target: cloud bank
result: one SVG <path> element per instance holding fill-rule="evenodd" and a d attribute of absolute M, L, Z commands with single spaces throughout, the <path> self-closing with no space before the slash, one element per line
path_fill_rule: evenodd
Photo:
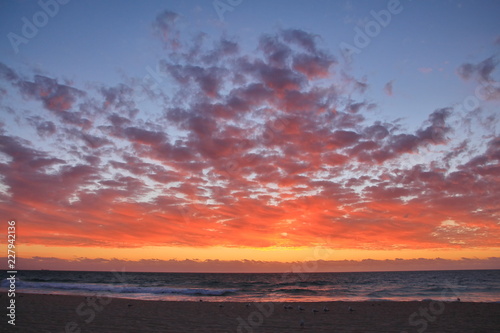
<path fill-rule="evenodd" d="M 492 257 L 485 259 L 463 258 L 459 260 L 453 260 L 437 258 L 433 259 L 410 259 L 378 260 L 369 259 L 361 260 L 327 260 L 292 262 L 263 261 L 249 260 L 171 260 L 149 259 L 136 261 L 112 259 L 96 259 L 80 258 L 73 260 L 67 260 L 50 257 L 35 257 L 31 258 L 20 258 L 19 269 L 74 270 L 110 271 L 114 270 L 126 272 L 163 272 L 226 273 L 230 272 L 249 273 L 259 272 L 270 273 L 296 274 L 299 276 L 306 273 L 325 272 L 352 272 L 375 271 L 406 271 L 439 270 L 486 269 L 498 269 L 500 262 L 500 258 Z"/>

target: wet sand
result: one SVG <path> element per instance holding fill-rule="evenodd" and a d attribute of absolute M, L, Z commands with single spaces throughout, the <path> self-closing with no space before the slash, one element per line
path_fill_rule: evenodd
<path fill-rule="evenodd" d="M 30 294 L 16 294 L 16 326 L 8 324 L 7 309 L 8 299 L 6 294 L 2 293 L 0 299 L 4 314 L 0 328 L 1 332 L 35 332 L 39 333 L 86 332 L 104 332 L 108 333 L 141 332 L 282 332 L 404 332 L 500 332 L 500 303 L 434 302 L 427 301 L 417 302 L 351 302 L 287 303 L 294 309 L 284 309 L 284 303 L 242 303 L 146 301 L 92 297 Z M 329 311 L 323 312 L 325 305 Z M 305 310 L 298 310 L 299 305 Z M 319 310 L 314 314 L 313 309 Z"/>

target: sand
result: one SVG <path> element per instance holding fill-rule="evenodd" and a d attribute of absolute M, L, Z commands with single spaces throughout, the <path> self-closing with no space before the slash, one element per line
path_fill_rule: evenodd
<path fill-rule="evenodd" d="M 39 333 L 90 332 L 122 333 L 127 332 L 239 332 L 386 332 L 500 332 L 500 303 L 434 302 L 349 302 L 287 303 L 294 308 L 286 311 L 281 303 L 253 303 L 249 306 L 245 303 L 229 303 L 205 302 L 142 301 L 125 299 L 95 298 L 76 296 L 16 294 L 16 326 L 12 326 L 7 323 L 7 295 L 2 293 L 0 299 L 4 313 L 0 325 L 0 332 L 35 332 Z M 300 312 L 297 308 L 299 303 L 305 310 Z M 330 311 L 323 312 L 325 305 Z M 320 312 L 313 313 L 313 308 Z M 304 326 L 299 325 L 303 319 Z M 354 311 L 348 311 L 350 306 Z"/>

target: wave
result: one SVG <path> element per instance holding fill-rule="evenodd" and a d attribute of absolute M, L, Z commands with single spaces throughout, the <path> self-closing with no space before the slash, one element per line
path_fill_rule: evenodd
<path fill-rule="evenodd" d="M 271 274 L 221 274 L 189 273 L 152 273 L 122 272 L 119 280 L 114 272 L 73 272 L 51 271 L 25 271 L 15 283 L 20 292 L 76 294 L 90 295 L 101 294 L 111 297 L 172 300 L 192 300 L 198 298 L 209 301 L 230 300 L 244 301 L 309 300 L 360 300 L 364 301 L 385 300 L 413 300 L 432 299 L 453 302 L 459 296 L 463 302 L 477 301 L 496 302 L 500 301 L 500 269 L 489 277 L 481 272 L 467 271 L 452 274 L 447 272 L 397 273 L 319 273 L 302 275 L 294 274 L 285 276 L 281 273 Z M 9 282 L 0 278 L 0 287 L 4 290 L 9 288 Z M 442 277 L 439 279 L 430 279 L 437 275 Z"/>
<path fill-rule="evenodd" d="M 387 296 L 389 293 L 384 290 L 377 290 L 379 291 L 374 291 L 367 294 L 366 296 L 371 297 L 380 297 Z"/>
<path fill-rule="evenodd" d="M 419 291 L 424 292 L 432 292 L 436 293 L 438 292 L 442 292 L 448 288 L 441 286 L 430 286 L 432 287 L 423 288 Z"/>
<path fill-rule="evenodd" d="M 291 294 L 310 295 L 314 295 L 319 294 L 315 291 L 310 289 L 297 288 L 293 288 L 295 289 L 279 289 L 275 290 L 275 292 L 280 293 Z"/>
<path fill-rule="evenodd" d="M 143 294 L 171 294 L 209 296 L 224 296 L 236 293 L 240 289 L 214 289 L 192 288 L 151 287 L 145 287 L 133 285 L 117 285 L 88 283 L 72 283 L 50 282 L 36 282 L 17 280 L 16 285 L 18 289 L 46 289 L 70 291 L 83 291 L 101 293 L 115 293 L 120 294 L 127 293 L 134 294 L 138 293 Z M 5 279 L 1 282 L 0 287 L 4 288 L 8 286 L 9 281 Z"/>
<path fill-rule="evenodd" d="M 309 287 L 320 286 L 335 285 L 335 283 L 331 281 L 324 281 L 320 280 L 316 281 L 315 280 L 309 281 L 302 281 L 298 280 L 296 281 L 287 281 L 274 284 L 275 287 L 300 286 L 298 287 Z"/>

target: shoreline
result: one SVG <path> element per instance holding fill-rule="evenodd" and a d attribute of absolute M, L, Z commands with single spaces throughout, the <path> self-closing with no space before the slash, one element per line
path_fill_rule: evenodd
<path fill-rule="evenodd" d="M 99 293 L 79 292 L 69 293 L 59 292 L 53 293 L 44 290 L 32 291 L 23 290 L 22 292 L 16 292 L 16 294 L 28 295 L 57 296 L 80 297 L 98 296 L 114 299 L 119 299 L 140 301 L 149 302 L 194 302 L 219 303 L 223 302 L 232 303 L 240 303 L 244 304 L 251 303 L 273 303 L 278 304 L 297 303 L 334 303 L 338 302 L 353 303 L 376 302 L 384 303 L 387 302 L 429 302 L 433 301 L 447 303 L 485 303 L 500 304 L 500 300 L 474 300 L 462 299 L 459 301 L 452 299 L 434 298 L 412 299 L 389 299 L 385 298 L 373 299 L 335 299 L 331 297 L 326 300 L 312 300 L 305 298 L 302 300 L 285 300 L 279 299 L 275 300 L 263 299 L 255 300 L 254 298 L 244 299 L 245 298 L 237 299 L 225 296 L 210 296 L 200 295 L 196 298 L 184 299 L 167 299 L 157 298 L 144 299 L 136 297 L 128 297 L 123 294 L 117 293 L 106 294 L 105 292 Z M 0 295 L 6 294 L 8 290 L 4 288 L 0 290 Z"/>
<path fill-rule="evenodd" d="M 311 332 L 417 332 L 425 327 L 425 332 L 491 332 L 500 330 L 500 303 L 470 302 L 412 301 L 370 301 L 292 302 L 267 302 L 246 304 L 246 302 L 170 301 L 144 300 L 117 298 L 40 294 L 16 293 L 16 326 L 7 325 L 8 316 L 2 315 L 4 322 L 0 326 L 12 328 L 12 332 L 81 332 L 214 332 L 301 332 L 305 329 Z M 7 293 L 0 293 L 1 305 L 5 312 L 8 300 Z M 293 309 L 284 309 L 282 304 L 289 304 Z M 299 304 L 304 310 L 298 310 Z M 323 311 L 324 307 L 328 307 L 328 311 Z M 305 326 L 300 326 L 302 320 Z"/>

